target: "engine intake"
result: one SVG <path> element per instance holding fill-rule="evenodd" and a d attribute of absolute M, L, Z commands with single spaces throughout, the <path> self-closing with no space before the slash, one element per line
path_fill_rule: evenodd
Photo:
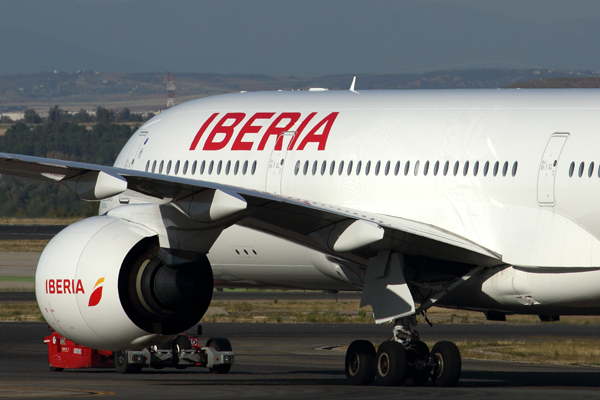
<path fill-rule="evenodd" d="M 211 301 L 213 288 L 213 278 L 211 266 L 206 256 L 202 254 L 195 254 L 196 260 L 189 262 L 180 262 L 174 265 L 167 264 L 166 259 L 174 259 L 167 256 L 166 252 L 158 247 L 158 241 L 156 237 L 142 239 L 131 251 L 122 265 L 119 280 L 119 295 L 125 311 L 135 324 L 146 331 L 161 334 L 173 335 L 188 329 L 199 321 L 206 311 Z"/>

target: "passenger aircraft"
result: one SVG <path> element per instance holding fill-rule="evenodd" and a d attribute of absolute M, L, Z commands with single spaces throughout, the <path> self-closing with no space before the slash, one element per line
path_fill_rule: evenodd
<path fill-rule="evenodd" d="M 113 167 L 0 153 L 0 173 L 65 184 L 84 200 L 100 202 L 100 215 L 75 223 L 58 234 L 43 251 L 36 273 L 36 296 L 43 315 L 53 329 L 83 345 L 106 350 L 138 349 L 163 341 L 199 322 L 208 307 L 214 286 L 362 291 L 361 305 L 371 305 L 378 323 L 393 321 L 393 337 L 375 349 L 372 343 L 358 339 L 348 347 L 345 370 L 350 384 L 370 384 L 376 378 L 381 385 L 424 385 L 430 377 L 436 386 L 454 386 L 460 378 L 460 355 L 454 343 L 442 341 L 429 350 L 415 330 L 416 318 L 433 305 L 483 311 L 489 319 L 502 320 L 506 314 L 533 314 L 544 320 L 557 320 L 559 315 L 600 315 L 600 210 L 594 199 L 600 195 L 600 91 L 591 90 L 497 90 L 357 91 L 312 90 L 226 94 L 192 101 L 162 112 L 142 126 L 123 148 Z"/>

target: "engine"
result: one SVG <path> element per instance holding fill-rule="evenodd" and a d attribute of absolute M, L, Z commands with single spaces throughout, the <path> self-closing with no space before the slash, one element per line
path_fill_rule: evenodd
<path fill-rule="evenodd" d="M 109 216 L 97 216 L 80 221 L 66 228 L 53 238 L 42 253 L 36 272 L 36 297 L 43 316 L 54 330 L 80 344 L 97 349 L 109 350 L 140 349 L 160 342 L 191 327 L 201 319 L 210 304 L 213 287 L 213 276 L 209 261 L 204 254 L 187 254 L 183 257 L 160 248 L 157 234 L 144 226 Z"/>

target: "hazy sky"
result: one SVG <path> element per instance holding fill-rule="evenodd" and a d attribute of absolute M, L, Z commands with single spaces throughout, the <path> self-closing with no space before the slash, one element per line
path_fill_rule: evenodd
<path fill-rule="evenodd" d="M 213 1 L 171 0 L 3 0 L 0 4 L 0 74 L 30 73 L 55 70 L 71 71 L 92 69 L 110 72 L 204 72 L 310 76 L 343 73 L 378 73 L 495 66 L 562 69 L 600 69 L 600 0 L 399 0 L 395 1 L 333 0 L 318 1 L 308 0 Z"/>

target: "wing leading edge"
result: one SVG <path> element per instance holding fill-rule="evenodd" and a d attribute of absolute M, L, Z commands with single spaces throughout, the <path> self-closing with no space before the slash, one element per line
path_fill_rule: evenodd
<path fill-rule="evenodd" d="M 211 182 L 194 180 L 139 171 L 91 164 L 12 154 L 0 153 L 0 173 L 49 182 L 56 182 L 65 184 L 82 198 L 88 200 L 100 200 L 128 190 L 152 197 L 163 202 L 169 200 L 176 204 L 185 203 L 194 195 L 205 190 L 216 190 L 243 198 L 248 204 L 248 209 L 242 213 L 235 223 L 291 240 L 327 253 L 342 254 L 349 258 L 363 258 L 360 253 L 377 251 L 390 248 L 403 253 L 477 265 L 492 266 L 502 264 L 502 256 L 469 240 L 437 227 L 415 221 L 327 204 Z M 91 186 L 96 185 L 96 195 L 89 195 Z M 357 243 L 343 246 L 342 240 Z M 81 186 L 82 181 L 88 186 Z M 376 230 L 383 230 L 380 235 Z"/>

